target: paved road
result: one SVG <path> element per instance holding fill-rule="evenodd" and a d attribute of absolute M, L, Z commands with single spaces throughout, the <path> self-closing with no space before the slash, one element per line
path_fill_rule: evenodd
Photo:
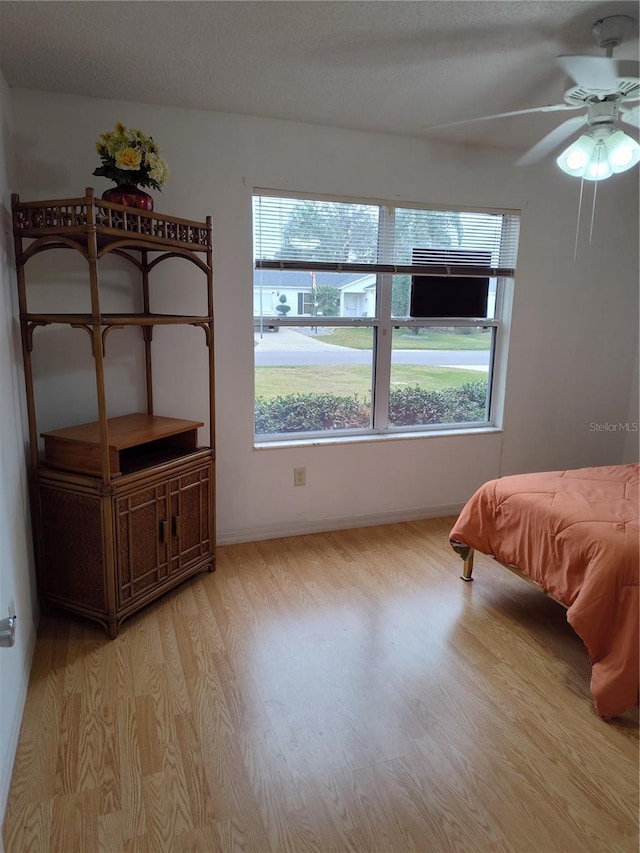
<path fill-rule="evenodd" d="M 287 328 L 281 328 L 279 333 L 265 332 L 262 337 L 256 334 L 255 366 L 325 366 L 371 364 L 371 352 L 364 350 L 359 350 L 325 343 L 314 336 L 306 336 Z M 489 352 L 476 350 L 394 350 L 394 364 L 433 366 L 450 366 L 487 371 L 489 362 Z"/>

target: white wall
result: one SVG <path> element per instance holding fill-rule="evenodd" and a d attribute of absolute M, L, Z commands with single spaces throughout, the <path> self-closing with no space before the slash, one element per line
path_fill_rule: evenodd
<path fill-rule="evenodd" d="M 631 396 L 629 410 L 627 419 L 625 423 L 625 441 L 623 457 L 623 461 L 627 463 L 636 462 L 640 461 L 640 370 L 639 359 L 640 353 L 636 352 L 635 365 L 631 385 Z"/>
<path fill-rule="evenodd" d="M 0 265 L 0 618 L 8 617 L 10 601 L 14 603 L 17 616 L 15 646 L 0 650 L 0 820 L 4 814 L 24 703 L 36 631 L 37 609 L 30 538 L 27 485 L 25 461 L 26 431 L 23 407 L 23 380 L 21 366 L 19 327 L 16 318 L 16 291 L 11 228 L 10 198 L 11 96 L 4 79 L 0 74 Z"/>
<path fill-rule="evenodd" d="M 163 194 L 156 194 L 157 210 L 193 219 L 214 215 L 216 305 L 218 539 L 228 542 L 455 511 L 481 482 L 502 473 L 615 463 L 623 459 L 625 435 L 590 431 L 593 421 L 627 420 L 638 333 L 638 229 L 637 174 L 614 177 L 599 188 L 592 245 L 583 227 L 576 263 L 573 256 L 579 185 L 548 162 L 529 169 L 514 169 L 512 154 L 424 143 L 419 140 L 248 117 L 17 90 L 13 93 L 18 154 L 16 187 L 24 199 L 78 196 L 88 184 L 101 193 L 109 184 L 90 175 L 97 164 L 94 141 L 118 120 L 152 134 L 169 161 L 171 176 Z M 514 302 L 503 433 L 254 450 L 252 441 L 253 395 L 251 192 L 254 187 L 442 204 L 522 208 L 521 243 Z M 199 329 L 189 338 L 177 338 L 177 330 L 160 330 L 154 365 L 163 383 L 157 394 L 158 413 L 206 419 L 205 373 Z M 45 426 L 61 426 L 86 414 L 82 400 L 61 402 L 43 386 Z M 42 344 L 45 365 L 55 359 L 79 389 L 89 379 L 53 340 Z M 195 301 L 198 285 L 181 272 L 173 284 L 173 294 L 187 311 Z M 121 367 L 113 413 L 135 401 L 134 378 Z M 293 490 L 293 466 L 307 466 L 307 486 Z M 110 337 L 111 359 L 119 359 L 116 332 Z M 158 302 L 170 303 L 172 288 L 164 288 Z"/>

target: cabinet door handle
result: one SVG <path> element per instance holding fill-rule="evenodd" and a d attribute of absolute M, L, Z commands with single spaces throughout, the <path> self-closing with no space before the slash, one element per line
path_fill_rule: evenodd
<path fill-rule="evenodd" d="M 166 520 L 162 520 L 159 527 L 160 535 L 160 542 L 164 544 L 167 541 L 168 523 Z"/>
<path fill-rule="evenodd" d="M 173 516 L 172 520 L 173 530 L 173 535 L 179 539 L 180 533 L 180 516 Z"/>

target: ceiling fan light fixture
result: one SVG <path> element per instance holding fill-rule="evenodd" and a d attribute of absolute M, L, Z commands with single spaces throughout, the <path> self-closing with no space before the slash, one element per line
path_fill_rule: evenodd
<path fill-rule="evenodd" d="M 604 128 L 592 128 L 591 132 L 581 136 L 557 158 L 557 165 L 568 175 L 592 181 L 604 180 L 614 174 L 626 171 L 640 162 L 640 145 L 620 129 L 605 134 Z"/>

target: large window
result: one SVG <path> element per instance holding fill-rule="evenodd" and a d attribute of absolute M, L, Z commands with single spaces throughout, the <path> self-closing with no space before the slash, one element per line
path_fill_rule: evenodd
<path fill-rule="evenodd" d="M 258 441 L 310 438 L 332 435 L 380 435 L 495 425 L 493 385 L 497 374 L 499 342 L 502 333 L 504 285 L 514 276 L 520 218 L 515 212 L 445 210 L 410 205 L 316 198 L 256 190 L 253 209 L 254 233 L 255 433 Z"/>

